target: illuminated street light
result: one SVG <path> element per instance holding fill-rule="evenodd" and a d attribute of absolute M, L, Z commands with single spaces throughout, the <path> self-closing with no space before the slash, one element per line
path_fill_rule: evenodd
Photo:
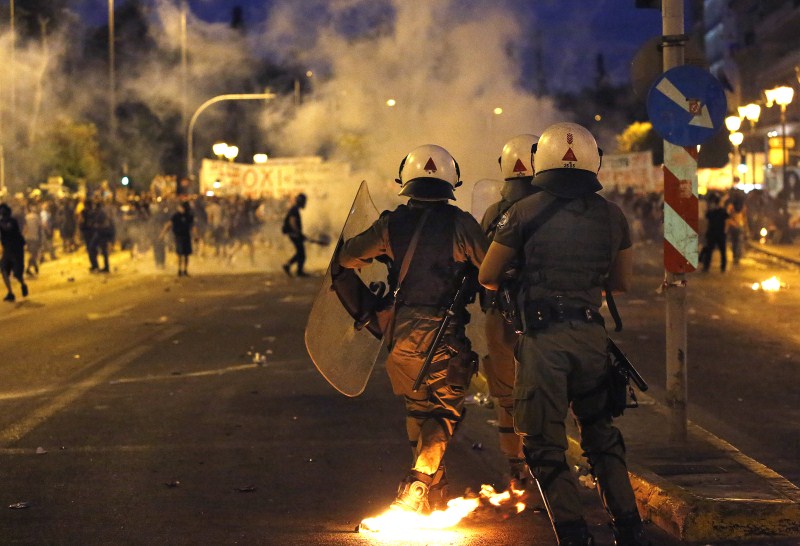
<path fill-rule="evenodd" d="M 732 115 L 725 118 L 725 124 L 727 129 L 731 132 L 738 131 L 741 125 L 741 117 Z"/>
<path fill-rule="evenodd" d="M 729 139 L 733 145 L 737 147 L 741 145 L 744 139 L 744 137 L 743 133 L 736 131 L 731 133 L 730 132 Z"/>
<path fill-rule="evenodd" d="M 394 107 L 396 104 L 396 100 L 392 98 L 391 98 L 386 101 L 387 106 L 392 107 Z"/>
<path fill-rule="evenodd" d="M 186 169 L 188 177 L 194 178 L 193 168 L 194 170 L 193 151 L 193 136 L 194 126 L 200 114 L 211 105 L 223 101 L 241 100 L 274 99 L 276 95 L 268 91 L 264 93 L 248 94 L 228 94 L 216 96 L 209 99 L 199 106 L 190 119 L 187 131 L 187 151 L 186 155 L 187 159 Z"/>
<path fill-rule="evenodd" d="M 495 109 L 494 107 L 493 113 L 496 115 L 500 115 L 503 113 L 503 109 L 500 107 L 496 107 Z"/>
<path fill-rule="evenodd" d="M 254 163 L 257 164 L 265 164 L 268 160 L 268 155 L 264 153 L 257 153 L 259 154 L 254 154 L 253 159 Z"/>
<path fill-rule="evenodd" d="M 223 142 L 218 142 L 212 145 L 212 150 L 214 154 L 218 159 L 222 159 L 225 155 L 226 151 L 228 147 L 227 143 Z"/>
<path fill-rule="evenodd" d="M 785 86 L 781 86 L 776 88 L 764 91 L 767 101 L 767 107 L 771 107 L 777 103 L 780 107 L 780 119 L 782 130 L 782 139 L 783 149 L 782 158 L 783 162 L 782 167 L 782 191 L 784 195 L 784 200 L 788 200 L 788 192 L 786 188 L 787 151 L 786 148 L 786 107 L 792 102 L 794 91 L 792 87 Z"/>
<path fill-rule="evenodd" d="M 738 112 L 741 117 L 747 119 L 749 123 L 749 128 L 750 146 L 752 146 L 752 172 L 753 184 L 756 184 L 756 156 L 757 148 L 755 144 L 755 126 L 760 117 L 761 111 L 761 106 L 754 103 L 750 103 L 743 106 L 738 107 Z"/>
<path fill-rule="evenodd" d="M 235 146 L 230 145 L 232 146 L 227 146 L 224 155 L 226 159 L 231 162 L 238 156 L 239 148 Z"/>

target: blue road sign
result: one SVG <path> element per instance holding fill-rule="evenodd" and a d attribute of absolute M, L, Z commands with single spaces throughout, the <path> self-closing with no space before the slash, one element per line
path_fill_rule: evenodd
<path fill-rule="evenodd" d="M 727 112 L 727 102 L 723 88 L 719 81 L 706 70 L 693 66 L 680 66 L 669 70 L 661 75 L 653 84 L 647 97 L 647 112 L 654 129 L 666 141 L 679 146 L 690 146 L 702 144 L 724 126 L 724 119 Z"/>

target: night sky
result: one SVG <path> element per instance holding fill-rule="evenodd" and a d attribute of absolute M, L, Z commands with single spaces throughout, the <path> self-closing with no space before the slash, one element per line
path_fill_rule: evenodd
<path fill-rule="evenodd" d="M 559 87 L 573 87 L 570 82 L 577 79 L 578 84 L 590 82 L 594 75 L 594 61 L 598 51 L 604 54 L 607 70 L 613 82 L 621 83 L 629 79 L 631 60 L 641 45 L 649 38 L 661 34 L 661 12 L 654 9 L 636 9 L 634 0 L 538 0 L 526 2 L 530 15 L 526 25 L 544 52 L 544 62 L 548 78 Z M 190 8 L 195 15 L 209 22 L 226 22 L 230 20 L 232 9 L 237 6 L 243 7 L 245 21 L 262 21 L 269 10 L 270 0 L 189 0 Z M 107 15 L 108 0 L 77 0 L 83 6 L 82 11 L 94 21 L 102 22 Z"/>

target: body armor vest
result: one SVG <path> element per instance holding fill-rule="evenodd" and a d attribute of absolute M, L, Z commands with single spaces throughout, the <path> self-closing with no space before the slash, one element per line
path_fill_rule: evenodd
<path fill-rule="evenodd" d="M 609 209 L 606 200 L 594 193 L 571 200 L 525 242 L 525 280 L 528 286 L 528 297 L 534 299 L 560 295 L 584 301 L 598 307 L 601 303 L 601 288 L 606 282 L 612 262 L 612 240 Z"/>
<path fill-rule="evenodd" d="M 455 218 L 458 209 L 445 203 L 430 205 L 433 209 L 427 219 L 399 293 L 397 297 L 400 304 L 411 306 L 445 306 L 452 295 L 455 264 L 453 257 Z M 411 207 L 402 204 L 391 215 L 389 221 L 389 239 L 394 259 L 390 274 L 390 282 L 395 288 L 402 263 L 417 225 L 427 206 Z"/>

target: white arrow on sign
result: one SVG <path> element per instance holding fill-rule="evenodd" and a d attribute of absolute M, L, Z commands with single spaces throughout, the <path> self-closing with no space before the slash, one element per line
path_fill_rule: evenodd
<path fill-rule="evenodd" d="M 668 79 L 663 78 L 655 88 L 658 90 L 686 111 L 691 113 L 688 100 L 679 89 L 672 84 Z M 699 115 L 693 115 L 692 120 L 688 123 L 691 125 L 713 129 L 713 123 L 710 117 L 707 106 L 704 104 Z"/>

